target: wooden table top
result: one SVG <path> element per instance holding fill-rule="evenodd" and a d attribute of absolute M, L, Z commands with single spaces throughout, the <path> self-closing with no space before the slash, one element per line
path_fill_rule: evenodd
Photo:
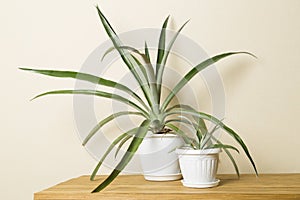
<path fill-rule="evenodd" d="M 160 182 L 145 181 L 142 175 L 122 175 L 117 177 L 115 181 L 102 191 L 98 193 L 89 193 L 107 176 L 97 176 L 96 181 L 90 181 L 88 176 L 83 176 L 66 181 L 43 191 L 34 194 L 34 200 L 76 200 L 99 200 L 103 199 L 108 200 L 119 200 L 123 199 L 138 200 L 158 200 L 189 199 L 187 200 L 200 199 L 208 199 L 212 200 L 223 199 L 225 200 L 242 199 L 296 199 L 300 200 L 300 174 L 263 174 L 258 177 L 252 174 L 251 175 L 245 174 L 238 179 L 235 175 L 219 175 L 218 177 L 221 181 L 218 187 L 203 189 L 197 189 L 184 187 L 180 181 Z"/>

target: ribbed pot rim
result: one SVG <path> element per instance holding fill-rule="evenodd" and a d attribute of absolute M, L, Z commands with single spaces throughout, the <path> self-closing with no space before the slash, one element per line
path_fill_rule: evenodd
<path fill-rule="evenodd" d="M 176 153 L 179 155 L 206 155 L 217 154 L 221 152 L 221 149 L 219 148 L 204 149 L 198 150 L 193 149 L 189 148 L 186 148 L 182 147 L 184 148 L 178 148 L 176 149 Z"/>

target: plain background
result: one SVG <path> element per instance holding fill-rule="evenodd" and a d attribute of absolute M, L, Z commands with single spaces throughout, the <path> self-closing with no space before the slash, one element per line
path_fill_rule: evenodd
<path fill-rule="evenodd" d="M 0 199 L 11 200 L 32 199 L 34 193 L 70 178 L 90 173 L 96 162 L 80 144 L 76 130 L 71 96 L 45 98 L 30 102 L 29 99 L 38 93 L 52 89 L 73 87 L 74 82 L 53 79 L 19 71 L 17 66 L 29 66 L 39 68 L 67 69 L 78 70 L 89 54 L 107 38 L 99 21 L 94 5 L 99 4 L 118 32 L 128 31 L 139 28 L 159 28 L 164 18 L 169 14 L 173 17 L 172 22 L 174 28 L 178 28 L 186 19 L 192 19 L 183 33 L 198 43 L 211 55 L 232 50 L 245 50 L 255 53 L 260 59 L 233 58 L 217 64 L 225 88 L 226 98 L 226 123 L 233 127 L 241 134 L 251 151 L 260 173 L 300 173 L 300 161 L 298 157 L 300 142 L 299 129 L 300 99 L 299 59 L 300 51 L 300 0 L 249 0 L 245 1 L 235 0 L 220 1 L 214 0 L 195 0 L 183 1 L 179 0 L 151 1 L 132 0 L 128 1 L 118 0 L 102 1 L 66 0 L 62 1 L 56 0 L 49 1 L 39 0 L 12 0 L 1 2 L 0 10 L 1 78 L 1 115 L 0 176 L 1 182 Z M 253 173 L 252 169 L 244 155 L 236 156 L 242 173 Z M 220 168 L 219 173 L 235 173 L 228 160 L 223 159 Z M 103 169 L 102 173 L 107 173 L 108 169 Z"/>

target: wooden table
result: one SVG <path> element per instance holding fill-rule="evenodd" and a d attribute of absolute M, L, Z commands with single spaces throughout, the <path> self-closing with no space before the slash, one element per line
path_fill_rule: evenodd
<path fill-rule="evenodd" d="M 83 176 L 72 179 L 40 192 L 34 194 L 34 200 L 83 200 L 99 200 L 103 199 L 108 200 L 175 200 L 181 200 L 185 199 L 189 200 L 200 199 L 208 199 L 213 200 L 222 199 L 224 200 L 243 199 L 281 199 L 295 199 L 300 200 L 300 174 L 266 174 L 264 175 L 260 175 L 258 178 L 254 175 L 241 175 L 241 179 L 237 179 L 235 175 L 219 175 L 218 177 L 221 181 L 218 187 L 206 189 L 195 189 L 182 186 L 181 181 L 163 182 L 155 182 L 145 181 L 142 176 L 128 175 L 119 176 L 114 182 L 101 192 L 92 194 L 90 193 L 106 176 L 98 176 L 96 181 L 89 181 L 89 176 Z"/>

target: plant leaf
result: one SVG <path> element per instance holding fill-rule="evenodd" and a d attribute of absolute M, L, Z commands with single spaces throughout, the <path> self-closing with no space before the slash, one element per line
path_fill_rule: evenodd
<path fill-rule="evenodd" d="M 148 107 L 143 101 L 136 93 L 126 86 L 122 84 L 106 79 L 93 75 L 79 72 L 70 71 L 50 70 L 28 69 L 30 68 L 18 68 L 25 71 L 29 71 L 44 75 L 60 78 L 71 78 L 79 80 L 86 81 L 92 83 L 109 87 L 118 89 L 127 93 L 137 100 L 140 103 L 148 110 L 149 109 Z"/>
<path fill-rule="evenodd" d="M 156 74 L 157 74 L 162 61 L 165 49 L 166 32 L 166 28 L 170 17 L 169 15 L 165 20 L 161 29 L 161 31 L 159 41 L 157 54 L 156 69 Z"/>
<path fill-rule="evenodd" d="M 148 47 L 147 44 L 146 40 L 145 42 L 145 53 L 146 57 L 149 61 L 150 64 L 151 62 L 151 60 Z"/>
<path fill-rule="evenodd" d="M 217 55 L 202 62 L 191 69 L 176 85 L 173 90 L 169 94 L 166 98 L 162 105 L 161 109 L 164 110 L 166 109 L 168 105 L 174 97 L 190 80 L 198 73 L 207 67 L 217 62 L 222 59 L 232 55 L 239 54 L 247 54 L 253 56 L 255 56 L 254 55 L 248 52 L 228 52 L 230 53 L 225 53 Z"/>
<path fill-rule="evenodd" d="M 141 88 L 146 99 L 150 106 L 154 103 L 150 100 L 151 95 L 149 89 L 145 84 L 147 80 L 143 80 L 143 77 L 138 74 L 136 70 L 136 67 L 138 67 L 136 63 L 129 52 L 121 48 L 118 47 L 123 46 L 121 41 L 106 18 L 103 14 L 98 6 L 96 6 L 96 8 L 98 12 L 98 14 L 106 32 L 110 38 L 115 48 L 116 48 L 120 55 L 123 61 L 131 72 Z"/>
<path fill-rule="evenodd" d="M 118 48 L 123 49 L 125 49 L 133 52 L 141 56 L 145 63 L 146 67 L 142 64 L 141 63 L 136 57 L 132 55 L 132 57 L 135 61 L 139 67 L 146 81 L 150 88 L 152 96 L 154 97 L 153 101 L 156 102 L 157 102 L 157 92 L 155 76 L 153 67 L 150 61 L 149 53 L 147 49 L 144 50 L 148 53 L 148 57 L 147 55 L 140 52 L 140 51 L 133 47 L 127 46 L 121 46 Z M 105 52 L 104 56 L 106 55 L 113 50 L 117 49 L 115 47 L 111 47 Z"/>
<path fill-rule="evenodd" d="M 197 116 L 192 116 L 197 123 L 196 127 L 194 124 L 195 129 L 197 130 L 196 134 L 199 142 L 199 146 L 203 136 L 205 136 L 208 132 L 208 130 L 205 123 L 203 119 Z M 177 108 L 181 108 L 181 107 L 187 110 L 190 110 L 194 112 L 197 112 L 194 108 L 188 105 L 180 104 L 176 104 L 178 105 L 173 106 L 169 109 L 166 110 L 167 113 L 170 109 Z"/>
<path fill-rule="evenodd" d="M 121 160 L 109 176 L 97 187 L 91 192 L 93 193 L 98 192 L 102 190 L 112 182 L 125 167 L 129 162 L 132 158 L 140 145 L 142 142 L 148 131 L 149 126 L 150 122 L 149 120 L 144 120 L 138 130 L 130 144 L 125 154 L 122 158 Z"/>
<path fill-rule="evenodd" d="M 170 128 L 178 135 L 182 137 L 186 144 L 190 144 L 192 147 L 192 148 L 196 149 L 197 147 L 197 143 L 194 139 L 187 136 L 183 131 L 173 124 L 169 122 L 170 123 L 166 123 L 165 126 Z"/>
<path fill-rule="evenodd" d="M 256 174 L 257 176 L 258 174 L 257 169 L 255 164 L 253 160 L 247 147 L 243 141 L 237 133 L 223 123 L 223 122 L 216 118 L 208 114 L 201 112 L 195 112 L 190 110 L 186 110 L 183 108 L 174 108 L 166 114 L 168 116 L 174 114 L 185 114 L 197 116 L 210 121 L 216 124 L 217 124 L 231 136 L 234 138 L 243 149 L 246 155 L 251 163 Z"/>
<path fill-rule="evenodd" d="M 156 113 L 160 113 L 158 104 L 156 103 L 158 99 L 156 85 L 156 83 L 154 79 L 154 74 L 152 66 L 146 66 L 147 72 L 143 72 L 145 73 L 146 80 L 147 79 L 151 94 L 152 94 L 150 98 L 152 103 L 151 107 L 154 112 Z M 133 55 L 133 57 L 139 65 L 143 68 L 143 66 Z"/>
<path fill-rule="evenodd" d="M 205 146 L 210 147 L 212 146 L 212 141 L 213 135 L 216 130 L 220 128 L 221 127 L 217 124 L 216 124 L 213 129 L 205 134 L 202 139 L 200 143 L 200 147 L 204 148 Z"/>
<path fill-rule="evenodd" d="M 235 147 L 230 145 L 224 144 L 218 143 L 220 144 L 215 144 L 211 147 L 208 148 L 217 148 L 228 149 L 232 149 L 239 153 L 239 150 Z"/>
<path fill-rule="evenodd" d="M 227 148 L 222 148 L 225 152 L 231 161 L 233 165 L 235 170 L 238 177 L 240 177 L 239 168 L 238 170 L 238 165 L 236 163 L 234 158 L 230 152 Z M 213 138 L 218 144 L 223 145 L 222 142 L 221 142 L 214 137 Z"/>
<path fill-rule="evenodd" d="M 233 165 L 235 170 L 238 177 L 240 177 L 239 169 L 238 166 L 235 161 L 232 155 L 228 149 L 224 148 L 223 149 L 231 161 Z"/>
<path fill-rule="evenodd" d="M 143 75 L 146 81 L 146 83 L 150 88 L 150 83 L 147 72 L 143 64 L 141 64 L 139 60 L 134 56 L 132 56 L 133 58 L 136 62 L 139 67 L 140 70 L 142 75 Z"/>
<path fill-rule="evenodd" d="M 124 138 L 123 138 L 116 150 L 114 158 L 115 157 L 116 158 L 121 148 L 129 139 L 133 137 L 133 135 L 128 135 Z"/>
<path fill-rule="evenodd" d="M 148 63 L 151 61 L 147 58 L 146 54 L 142 53 L 137 49 L 133 47 L 129 46 L 120 46 L 118 47 L 119 49 L 128 50 L 137 54 L 141 56 L 146 63 Z M 117 48 L 113 46 L 114 47 L 110 47 L 104 54 L 101 60 L 103 60 L 105 56 L 112 52 L 112 51 L 117 50 Z"/>
<path fill-rule="evenodd" d="M 105 160 L 108 155 L 119 142 L 128 135 L 129 132 L 136 131 L 136 127 L 135 129 L 133 129 L 125 133 L 124 133 L 115 139 L 112 143 L 108 148 L 102 157 L 93 171 L 91 177 L 90 175 L 90 180 L 94 180 L 95 177 L 104 160 Z"/>
<path fill-rule="evenodd" d="M 110 48 L 106 50 L 101 59 L 102 62 L 106 56 L 113 51 L 117 49 L 113 46 L 114 47 L 110 47 Z"/>
<path fill-rule="evenodd" d="M 169 46 L 165 49 L 163 49 L 163 56 L 160 61 L 160 63 L 157 63 L 157 65 L 156 70 L 157 68 L 156 74 L 157 86 L 159 101 L 160 103 L 161 92 L 162 82 L 164 71 L 166 65 L 167 59 L 171 50 L 172 47 L 179 34 L 184 27 L 189 21 L 188 21 L 184 23 L 176 33 L 168 45 Z"/>
<path fill-rule="evenodd" d="M 84 146 L 104 125 L 116 118 L 125 115 L 138 115 L 145 116 L 142 113 L 138 112 L 122 111 L 123 112 L 118 112 L 111 115 L 105 118 L 98 123 L 89 133 L 84 140 L 82 144 Z"/>
<path fill-rule="evenodd" d="M 119 95 L 105 92 L 101 91 L 93 90 L 54 90 L 56 91 L 51 91 L 40 94 L 36 96 L 31 100 L 33 100 L 40 97 L 48 95 L 59 94 L 76 94 L 89 95 L 96 96 L 113 99 L 131 106 L 141 112 L 147 119 L 148 114 L 147 112 L 133 102 Z"/>

